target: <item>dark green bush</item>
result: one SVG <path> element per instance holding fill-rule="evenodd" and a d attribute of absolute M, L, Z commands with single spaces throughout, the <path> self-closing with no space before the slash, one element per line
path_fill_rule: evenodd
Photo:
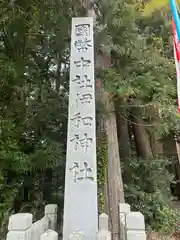
<path fill-rule="evenodd" d="M 127 159 L 123 161 L 123 176 L 125 193 L 126 201 L 131 205 L 132 209 L 136 211 L 140 211 L 144 214 L 147 227 L 150 227 L 154 230 L 165 233 L 169 233 L 177 227 L 178 220 L 180 215 L 176 211 L 171 208 L 170 203 L 172 197 L 170 191 L 170 185 L 174 179 L 173 175 L 169 173 L 168 168 L 170 162 L 166 159 L 145 159 L 136 158 L 132 159 Z"/>

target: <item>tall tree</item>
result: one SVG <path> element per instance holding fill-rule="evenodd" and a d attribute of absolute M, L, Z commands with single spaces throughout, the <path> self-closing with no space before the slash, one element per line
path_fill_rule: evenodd
<path fill-rule="evenodd" d="M 101 150 L 103 144 L 102 144 L 102 140 L 105 140 L 100 136 L 107 136 L 107 156 L 102 156 L 106 159 L 107 157 L 108 162 L 105 170 L 103 171 L 107 172 L 105 177 L 103 187 L 106 193 L 104 199 L 107 211 L 111 220 L 110 223 L 113 239 L 119 239 L 119 220 L 118 211 L 119 201 L 124 202 L 124 196 L 122 176 L 121 171 L 119 151 L 117 133 L 117 128 L 115 110 L 114 103 L 111 99 L 109 93 L 104 91 L 104 88 L 102 84 L 100 84 L 96 86 L 98 87 L 96 96 L 98 101 L 99 101 L 105 106 L 107 113 L 108 117 L 106 118 L 98 115 L 99 119 L 98 120 L 100 124 L 97 126 L 99 127 L 98 132 L 99 138 L 101 141 L 98 141 L 98 146 Z M 110 66 L 111 62 L 110 58 L 108 57 L 106 51 L 102 50 L 100 55 L 97 50 L 96 57 L 96 66 L 103 69 Z M 88 15 L 94 16 L 94 20 L 96 20 L 96 16 L 92 10 L 92 4 L 87 4 L 87 9 Z"/>
<path fill-rule="evenodd" d="M 0 16 L 1 20 L 0 29 L 0 48 L 1 52 L 0 57 L 0 83 L 1 87 L 0 106 L 1 110 L 0 117 L 1 124 L 0 139 L 0 154 L 1 202 L 0 207 L 2 216 L 0 220 L 4 220 L 4 214 L 9 214 L 9 211 L 21 211 L 26 204 L 32 207 L 33 203 L 43 205 L 45 201 L 50 201 L 49 197 L 53 191 L 57 191 L 64 181 L 63 175 L 65 152 L 68 93 L 70 29 L 71 18 L 83 10 L 79 1 L 74 2 L 69 0 L 68 3 L 62 1 L 29 1 L 28 3 L 19 0 L 15 1 L 1 1 L 0 5 L 1 11 Z M 57 169 L 59 173 L 59 181 L 56 181 Z M 57 187 L 52 185 L 52 181 L 57 183 Z M 47 193 L 49 187 L 48 197 Z"/>

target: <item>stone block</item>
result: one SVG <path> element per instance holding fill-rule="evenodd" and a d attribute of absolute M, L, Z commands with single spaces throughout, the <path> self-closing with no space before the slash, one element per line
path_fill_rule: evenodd
<path fill-rule="evenodd" d="M 58 210 L 58 206 L 55 204 L 49 204 L 45 206 L 45 215 L 48 214 L 57 214 Z"/>
<path fill-rule="evenodd" d="M 8 229 L 9 231 L 16 230 L 16 231 L 21 230 L 19 231 L 25 230 L 31 227 L 32 225 L 32 223 L 33 215 L 29 213 L 20 213 L 12 215 L 9 219 Z"/>
<path fill-rule="evenodd" d="M 21 231 L 17 230 L 13 231 L 9 231 L 7 235 L 6 240 L 35 240 L 32 238 L 31 229 L 30 227 L 28 230 Z"/>
<path fill-rule="evenodd" d="M 109 230 L 108 229 L 108 215 L 104 213 L 102 213 L 101 215 L 100 213 L 99 220 L 99 229 Z"/>
<path fill-rule="evenodd" d="M 129 213 L 130 211 L 130 205 L 126 203 L 119 203 L 119 212 L 122 213 Z"/>
<path fill-rule="evenodd" d="M 96 240 L 111 240 L 111 234 L 108 230 L 102 229 L 98 231 L 96 235 Z"/>
<path fill-rule="evenodd" d="M 131 213 L 127 213 L 126 218 L 126 226 L 127 230 L 144 230 L 145 228 L 145 223 L 143 214 L 142 214 L 139 212 L 129 212 Z"/>
<path fill-rule="evenodd" d="M 40 240 L 58 240 L 58 236 L 57 232 L 56 232 L 52 230 L 48 230 L 43 234 L 41 235 Z"/>
<path fill-rule="evenodd" d="M 131 231 L 127 231 L 127 240 L 146 240 L 146 235 L 145 231 L 141 230 L 143 231 L 133 231 L 129 230 Z"/>

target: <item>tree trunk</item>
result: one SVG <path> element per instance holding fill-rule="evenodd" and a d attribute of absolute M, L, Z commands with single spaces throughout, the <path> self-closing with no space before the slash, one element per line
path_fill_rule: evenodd
<path fill-rule="evenodd" d="M 129 158 L 131 155 L 131 148 L 129 134 L 129 126 L 127 112 L 124 108 L 124 110 L 120 109 L 121 104 L 119 100 L 117 103 L 116 101 L 116 112 L 117 130 L 119 144 L 119 148 L 120 158 L 125 159 L 125 158 Z"/>
<path fill-rule="evenodd" d="M 150 116 L 152 124 L 154 124 L 155 125 L 151 128 L 150 129 L 150 142 L 152 151 L 154 156 L 161 156 L 163 153 L 163 147 L 162 143 L 159 138 L 157 130 L 158 127 L 160 122 L 160 118 L 159 116 L 158 109 L 155 107 L 151 107 L 149 111 L 150 112 Z"/>
<path fill-rule="evenodd" d="M 164 155 L 170 158 L 173 157 L 172 159 L 173 159 L 171 166 L 171 168 L 170 172 L 171 172 L 175 175 L 174 178 L 175 183 L 171 183 L 171 191 L 174 197 L 175 195 L 180 201 L 180 159 L 179 152 L 180 146 L 179 148 L 179 143 L 178 143 L 180 139 L 177 136 L 175 140 L 176 140 L 175 145 L 174 143 L 174 137 L 172 133 L 171 135 L 167 135 L 169 136 L 163 139 L 163 147 Z"/>
<path fill-rule="evenodd" d="M 163 153 L 163 149 L 162 144 L 159 139 L 157 132 L 157 130 L 158 129 L 154 128 L 152 130 L 151 128 L 150 140 L 151 148 L 154 156 L 161 156 Z"/>
<path fill-rule="evenodd" d="M 119 239 L 119 221 L 118 206 L 119 202 L 124 202 L 124 194 L 122 177 L 121 170 L 118 141 L 117 132 L 117 128 L 115 110 L 114 104 L 112 100 L 110 99 L 110 95 L 106 92 L 103 97 L 107 107 L 108 112 L 108 116 L 105 122 L 107 132 L 108 140 L 108 199 L 109 203 L 111 227 L 112 235 L 113 240 L 115 240 Z"/>
<path fill-rule="evenodd" d="M 112 236 L 112 240 L 119 240 L 119 217 L 118 210 L 119 202 L 124 202 L 124 194 L 123 187 L 121 170 L 119 152 L 117 133 L 117 128 L 115 111 L 114 104 L 110 99 L 110 95 L 104 92 L 103 86 L 99 86 L 101 95 L 99 95 L 100 99 L 99 99 L 102 103 L 106 105 L 109 114 L 108 119 L 105 120 L 105 126 L 107 134 L 108 140 L 108 174 L 107 185 L 105 185 L 105 193 L 107 189 L 108 190 L 107 194 L 108 198 L 105 202 L 109 204 L 109 214 L 111 225 Z M 106 68 L 111 65 L 111 61 L 104 51 L 101 56 L 96 56 L 96 66 L 98 65 L 102 68 Z M 85 5 L 87 10 L 88 15 L 95 19 L 96 17 L 94 12 L 91 8 L 91 1 L 87 1 Z"/>
<path fill-rule="evenodd" d="M 108 213 L 110 221 L 110 228 L 112 232 L 112 239 L 115 240 L 119 239 L 119 219 L 118 208 L 119 202 L 124 202 L 124 195 L 122 178 L 119 151 L 117 132 L 116 116 L 115 112 L 114 103 L 110 99 L 110 95 L 101 88 L 100 87 L 102 93 L 101 98 L 102 103 L 106 105 L 108 114 L 108 116 L 105 120 L 101 115 L 101 119 L 97 133 L 100 135 L 103 133 L 102 131 L 104 128 L 107 134 L 108 142 L 108 172 L 107 181 L 105 184 L 104 189 L 105 207 L 106 213 Z M 100 138 L 98 138 L 98 145 L 100 145 Z M 100 96 L 99 91 L 97 91 L 97 96 Z"/>
<path fill-rule="evenodd" d="M 131 111 L 131 119 L 133 123 L 132 126 L 133 133 L 134 135 L 136 148 L 137 154 L 140 157 L 149 158 L 153 157 L 153 156 L 150 144 L 149 137 L 147 133 L 145 128 L 145 124 L 139 113 L 139 109 L 137 107 L 133 107 Z"/>
<path fill-rule="evenodd" d="M 51 168 L 47 168 L 49 169 L 46 169 L 44 176 L 43 189 L 43 197 L 47 204 L 50 204 L 52 201 L 52 191 L 53 187 L 52 178 L 53 177 L 52 174 L 53 173 Z"/>

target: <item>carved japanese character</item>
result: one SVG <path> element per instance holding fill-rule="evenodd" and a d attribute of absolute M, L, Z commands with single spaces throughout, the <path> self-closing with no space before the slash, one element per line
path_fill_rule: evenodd
<path fill-rule="evenodd" d="M 74 149 L 76 152 L 78 150 L 80 142 L 79 141 L 79 135 L 75 135 L 75 137 L 71 139 L 70 138 L 70 142 L 71 142 Z"/>
<path fill-rule="evenodd" d="M 79 140 L 81 144 L 81 147 L 84 148 L 84 149 L 85 154 L 90 146 L 91 146 L 92 142 L 93 139 L 88 137 L 86 132 L 84 135 L 84 138 L 82 138 Z"/>
<path fill-rule="evenodd" d="M 75 26 L 75 35 L 78 36 L 89 36 L 90 34 L 90 24 L 79 24 Z"/>
<path fill-rule="evenodd" d="M 76 162 L 74 162 L 72 167 L 68 169 L 70 170 L 69 171 L 74 173 L 73 178 L 74 176 L 74 183 L 76 183 L 78 179 L 79 180 L 89 180 L 93 181 L 94 179 L 94 177 L 92 175 L 93 172 L 91 167 L 89 167 L 87 162 L 84 162 L 84 164 L 83 168 L 80 168 L 80 165 Z"/>
<path fill-rule="evenodd" d="M 68 169 L 70 170 L 68 171 L 73 171 L 74 173 L 74 182 L 78 181 L 77 180 L 77 176 L 79 172 L 79 171 L 76 170 L 79 169 L 80 166 L 79 166 L 78 162 L 74 162 L 72 167 Z"/>
<path fill-rule="evenodd" d="M 88 167 L 88 163 L 86 162 L 84 162 L 84 168 L 79 170 L 81 171 L 79 172 L 81 172 L 85 173 L 81 176 L 76 178 L 79 180 L 87 179 L 93 181 L 94 179 L 94 177 L 92 176 L 90 176 L 89 175 L 90 172 L 91 174 L 92 175 L 92 168 Z"/>
<path fill-rule="evenodd" d="M 81 121 L 81 117 L 80 113 L 78 113 L 74 114 L 71 118 L 71 120 L 74 126 L 78 128 L 79 128 L 80 123 Z"/>
<path fill-rule="evenodd" d="M 79 111 L 78 113 L 74 114 L 71 118 L 71 120 L 74 126 L 78 128 L 79 128 L 80 124 L 80 122 L 84 123 L 82 124 L 86 126 L 91 126 L 92 124 L 92 122 L 93 118 L 88 116 L 89 117 L 81 117 L 81 115 Z"/>
<path fill-rule="evenodd" d="M 80 94 L 82 95 L 78 94 L 77 95 L 76 102 L 77 108 L 79 106 L 79 102 L 81 104 L 89 104 L 93 98 L 92 99 L 92 94 L 88 93 L 86 94 Z"/>
<path fill-rule="evenodd" d="M 81 59 L 82 60 L 74 61 L 74 63 L 76 66 L 77 67 L 83 67 L 81 68 L 86 67 L 90 66 L 91 61 L 89 60 L 85 60 L 82 56 Z"/>
<path fill-rule="evenodd" d="M 91 78 L 90 80 L 86 74 L 81 77 L 80 75 L 76 75 L 76 78 L 71 81 L 78 83 L 76 84 L 80 85 L 80 88 L 89 87 L 91 87 L 92 89 Z"/>
<path fill-rule="evenodd" d="M 92 124 L 92 122 L 93 118 L 91 117 L 83 117 L 82 120 L 84 125 L 87 126 L 91 126 Z"/>
<path fill-rule="evenodd" d="M 71 144 L 72 142 L 72 146 L 76 152 L 78 150 L 83 147 L 85 154 L 90 146 L 91 148 L 91 146 L 93 139 L 89 137 L 88 136 L 86 132 L 84 135 L 84 138 L 80 138 L 78 134 L 76 134 L 74 138 L 70 139 Z"/>
<path fill-rule="evenodd" d="M 92 48 L 92 45 L 91 40 L 87 40 L 87 38 L 83 39 L 85 40 L 79 40 L 75 41 L 75 43 L 74 44 L 78 51 L 79 52 L 86 52 L 91 46 Z"/>

